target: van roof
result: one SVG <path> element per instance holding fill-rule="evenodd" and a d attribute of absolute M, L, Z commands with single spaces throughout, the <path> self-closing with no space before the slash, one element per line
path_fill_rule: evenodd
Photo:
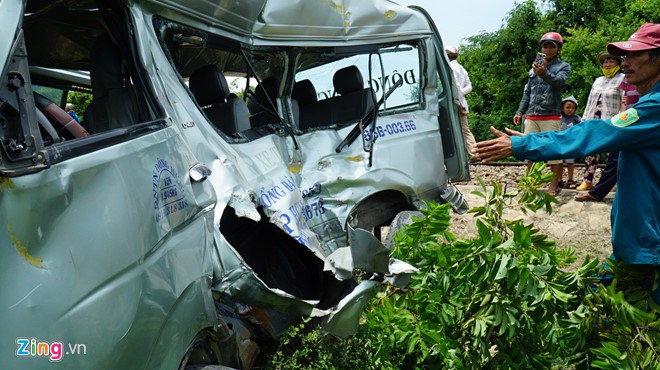
<path fill-rule="evenodd" d="M 245 37 L 247 43 L 258 45 L 286 44 L 319 45 L 376 39 L 383 41 L 390 39 L 403 39 L 431 33 L 430 27 L 423 15 L 416 11 L 388 0 L 262 0 L 221 2 L 182 1 L 164 0 L 146 0 L 188 17 L 192 16 L 202 23 L 218 27 Z M 171 11 L 163 16 L 172 16 Z"/>
<path fill-rule="evenodd" d="M 423 13 L 388 0 L 273 0 L 229 1 L 133 0 L 140 3 L 144 10 L 164 18 L 200 29 L 214 29 L 218 35 L 252 46 L 336 47 L 406 41 L 433 34 Z M 89 62 L 89 52 L 96 38 L 105 32 L 101 16 L 95 3 L 88 0 L 71 0 L 53 3 L 49 0 L 29 0 L 26 5 L 24 26 L 31 65 L 60 69 L 87 70 Z M 36 19 L 48 19 L 39 23 Z"/>

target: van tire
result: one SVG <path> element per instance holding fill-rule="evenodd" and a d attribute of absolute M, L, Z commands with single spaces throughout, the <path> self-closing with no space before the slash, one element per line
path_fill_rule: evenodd
<path fill-rule="evenodd" d="M 394 218 L 390 224 L 387 236 L 384 244 L 386 248 L 391 249 L 394 245 L 394 237 L 398 231 L 399 231 L 405 226 L 409 225 L 413 222 L 412 217 L 421 218 L 426 218 L 421 212 L 417 211 L 400 211 Z"/>

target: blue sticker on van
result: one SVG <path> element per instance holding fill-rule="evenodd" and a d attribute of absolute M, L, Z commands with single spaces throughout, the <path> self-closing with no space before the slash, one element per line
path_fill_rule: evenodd
<path fill-rule="evenodd" d="M 152 180 L 154 203 L 155 219 L 158 222 L 188 207 L 188 204 L 185 195 L 185 189 L 175 169 L 165 160 L 159 159 L 155 165 L 152 175 Z"/>

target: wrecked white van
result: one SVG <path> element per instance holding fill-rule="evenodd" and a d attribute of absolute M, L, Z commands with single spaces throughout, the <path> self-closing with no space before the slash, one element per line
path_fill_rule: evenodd
<path fill-rule="evenodd" d="M 325 331 L 344 338 L 355 331 L 362 307 L 382 283 L 403 285 L 416 268 L 390 257 L 379 232 L 401 212 L 415 210 L 423 199 L 450 202 L 459 213 L 467 209 L 461 194 L 449 183 L 470 178 L 450 73 L 439 35 L 427 14 L 420 8 L 407 8 L 386 0 L 360 1 L 187 1 L 1 0 L 0 75 L 0 274 L 3 285 L 0 301 L 0 358 L 6 368 L 165 369 L 188 368 L 207 364 L 249 369 L 263 340 L 274 338 L 305 316 L 315 316 Z M 74 92 L 91 97 L 78 122 L 62 109 Z"/>

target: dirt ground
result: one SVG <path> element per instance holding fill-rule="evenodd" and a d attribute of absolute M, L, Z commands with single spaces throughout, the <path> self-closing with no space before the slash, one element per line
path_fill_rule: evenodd
<path fill-rule="evenodd" d="M 571 246 L 575 249 L 578 256 L 578 265 L 587 255 L 603 260 L 611 254 L 611 237 L 610 214 L 614 193 L 612 193 L 601 202 L 578 202 L 574 200 L 576 194 L 575 190 L 563 189 L 557 197 L 559 204 L 554 205 L 552 215 L 542 210 L 533 215 L 527 216 L 516 210 L 509 210 L 505 212 L 505 217 L 512 220 L 522 218 L 535 224 L 561 247 Z M 495 181 L 507 184 L 509 188 L 513 189 L 524 174 L 525 166 L 503 166 L 477 165 L 470 168 L 473 180 L 469 183 L 456 184 L 472 207 L 483 204 L 483 199 L 473 194 L 475 190 L 482 191 L 476 178 L 481 177 L 486 184 Z M 470 214 L 464 215 L 455 215 L 452 224 L 450 231 L 458 237 L 470 237 L 476 235 L 475 221 L 474 216 Z M 583 168 L 577 167 L 575 171 L 575 180 L 581 180 Z M 595 181 L 599 180 L 600 168 L 596 174 Z"/>

